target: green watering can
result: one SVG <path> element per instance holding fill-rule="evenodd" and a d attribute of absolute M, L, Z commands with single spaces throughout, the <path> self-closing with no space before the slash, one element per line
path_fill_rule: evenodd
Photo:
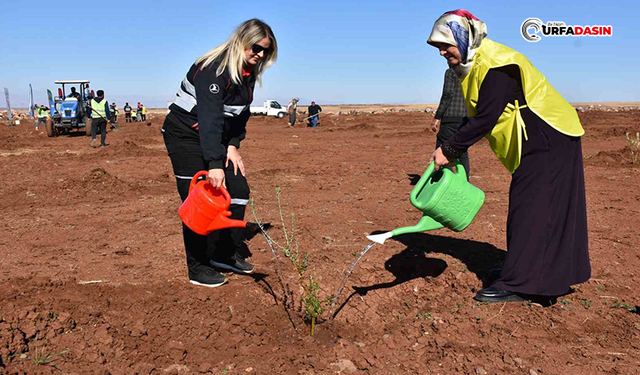
<path fill-rule="evenodd" d="M 442 168 L 438 171 L 434 171 L 434 162 L 430 164 L 412 191 L 410 197 L 412 205 L 422 211 L 423 215 L 418 224 L 412 226 L 398 228 L 386 233 L 366 236 L 369 240 L 382 244 L 389 238 L 402 234 L 422 232 L 446 227 L 459 232 L 469 226 L 484 203 L 485 195 L 483 191 L 468 182 L 464 167 L 456 160 L 456 173 L 447 168 Z"/>

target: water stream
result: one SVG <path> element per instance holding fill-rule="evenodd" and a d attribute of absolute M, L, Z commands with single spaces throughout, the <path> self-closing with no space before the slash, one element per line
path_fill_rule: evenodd
<path fill-rule="evenodd" d="M 332 301 L 332 306 L 335 306 L 339 296 L 353 270 L 358 263 L 364 256 L 376 243 L 377 242 L 371 242 L 360 254 L 359 256 L 349 269 L 345 275 L 342 282 L 341 286 L 338 289 Z"/>

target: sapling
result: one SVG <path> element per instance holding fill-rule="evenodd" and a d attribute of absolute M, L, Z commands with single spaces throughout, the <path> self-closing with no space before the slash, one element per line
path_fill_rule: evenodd
<path fill-rule="evenodd" d="M 635 165 L 639 158 L 640 154 L 640 132 L 636 132 L 636 136 L 635 139 L 631 137 L 629 132 L 626 132 L 625 135 L 628 142 L 630 146 L 631 152 L 632 164 L 634 164 Z"/>
<path fill-rule="evenodd" d="M 305 311 L 304 312 L 306 318 L 310 320 L 311 327 L 310 332 L 311 336 L 313 336 L 317 317 L 321 315 L 325 310 L 321 301 L 318 296 L 319 286 L 317 282 L 316 283 L 310 275 L 308 279 L 308 284 L 305 291 L 306 295 L 303 297 L 304 307 Z"/>
<path fill-rule="evenodd" d="M 274 249 L 273 245 L 280 249 L 297 273 L 298 279 L 304 293 L 301 299 L 304 306 L 304 318 L 311 323 L 311 335 L 314 334 L 317 317 L 323 314 L 325 310 L 324 306 L 330 302 L 330 298 L 324 301 L 319 298 L 319 284 L 313 280 L 312 276 L 305 277 L 309 263 L 309 253 L 301 254 L 299 250 L 299 243 L 296 237 L 295 226 L 295 214 L 291 213 L 290 218 L 290 231 L 287 230 L 287 225 L 285 221 L 285 215 L 282 208 L 281 193 L 280 188 L 276 188 L 276 195 L 278 207 L 284 238 L 284 244 L 279 243 L 266 233 L 260 225 L 263 234 L 265 238 L 270 245 L 276 261 L 277 271 L 285 296 L 285 300 L 293 301 L 293 293 L 285 284 L 280 274 L 279 269 L 278 257 Z M 256 222 L 261 223 L 257 215 L 253 201 L 251 199 L 251 207 Z M 287 305 L 286 310 L 291 306 Z"/>

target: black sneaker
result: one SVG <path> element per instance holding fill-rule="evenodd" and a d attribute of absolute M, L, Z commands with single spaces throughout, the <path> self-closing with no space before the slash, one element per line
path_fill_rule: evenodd
<path fill-rule="evenodd" d="M 254 266 L 243 258 L 238 254 L 234 252 L 234 255 L 228 258 L 211 260 L 210 261 L 211 266 L 218 268 L 229 270 L 239 273 L 248 274 L 252 273 L 254 270 Z"/>
<path fill-rule="evenodd" d="M 208 287 L 217 287 L 225 284 L 228 280 L 226 276 L 212 269 L 207 269 L 195 274 L 189 273 L 190 283 L 197 285 Z"/>

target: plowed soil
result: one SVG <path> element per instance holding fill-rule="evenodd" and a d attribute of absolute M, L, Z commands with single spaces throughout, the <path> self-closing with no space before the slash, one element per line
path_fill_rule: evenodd
<path fill-rule="evenodd" d="M 323 374 L 340 373 L 401 374 L 630 374 L 640 373 L 640 280 L 640 169 L 631 163 L 631 150 L 624 133 L 640 131 L 640 112 L 580 112 L 586 133 L 583 139 L 593 277 L 589 282 L 576 286 L 573 293 L 543 305 L 536 303 L 479 304 L 471 297 L 487 283 L 488 272 L 505 258 L 505 231 L 510 177 L 483 140 L 471 149 L 471 182 L 486 192 L 486 203 L 471 226 L 460 234 L 447 230 L 402 236 L 374 247 L 354 270 L 335 308 L 328 306 L 312 338 L 298 305 L 301 293 L 296 274 L 283 256 L 279 257 L 285 279 L 297 298 L 290 320 L 282 304 L 282 290 L 275 272 L 275 260 L 262 235 L 248 235 L 247 244 L 257 271 L 252 277 L 229 274 L 230 283 L 212 290 L 188 283 L 178 208 L 180 201 L 160 131 L 163 116 L 154 116 L 150 126 L 120 122 L 121 132 L 109 132 L 106 148 L 89 148 L 89 138 L 84 135 L 49 138 L 26 121 L 17 127 L 0 126 L 0 257 L 0 374 L 67 374 Z M 412 185 L 424 170 L 435 143 L 435 134 L 425 130 L 434 118 L 428 113 L 403 112 L 368 115 L 323 115 L 320 128 L 288 127 L 285 119 L 251 118 L 241 150 L 259 217 L 274 224 L 269 233 L 277 240 L 283 239 L 274 188 L 281 187 L 284 213 L 294 213 L 299 250 L 310 254 L 308 274 L 319 282 L 321 298 L 333 296 L 344 274 L 368 242 L 364 236 L 374 231 L 415 224 L 421 216 L 408 202 Z"/>

